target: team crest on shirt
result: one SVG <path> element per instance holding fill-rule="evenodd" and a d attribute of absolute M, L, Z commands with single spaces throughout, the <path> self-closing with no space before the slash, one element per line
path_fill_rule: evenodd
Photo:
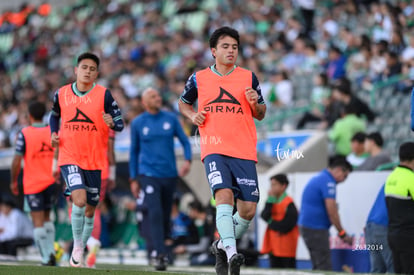
<path fill-rule="evenodd" d="M 225 88 L 220 87 L 220 93 L 217 98 L 211 101 L 204 106 L 204 111 L 212 113 L 230 113 L 239 114 L 237 113 L 243 114 L 243 109 L 242 111 L 241 103 L 229 92 L 224 89 Z M 227 103 L 228 104 L 223 104 L 223 103 Z"/>
<path fill-rule="evenodd" d="M 143 127 L 142 132 L 143 130 L 143 135 L 146 135 L 144 136 L 148 135 L 149 131 L 149 127 L 145 127 L 147 126 Z"/>
<path fill-rule="evenodd" d="M 171 124 L 168 122 L 164 122 L 163 127 L 164 130 L 169 130 L 171 128 Z"/>

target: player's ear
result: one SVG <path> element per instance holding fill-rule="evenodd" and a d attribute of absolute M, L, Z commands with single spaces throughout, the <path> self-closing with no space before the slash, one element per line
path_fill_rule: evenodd
<path fill-rule="evenodd" d="M 216 50 L 216 48 L 211 48 L 211 53 L 214 59 L 216 58 L 215 54 Z"/>

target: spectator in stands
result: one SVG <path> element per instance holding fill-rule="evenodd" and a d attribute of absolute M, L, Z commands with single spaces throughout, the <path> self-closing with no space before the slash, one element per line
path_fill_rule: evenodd
<path fill-rule="evenodd" d="M 342 78 L 334 83 L 333 88 L 333 96 L 335 100 L 341 102 L 345 105 L 352 105 L 355 110 L 357 116 L 367 119 L 368 122 L 373 122 L 375 118 L 376 114 L 372 111 L 368 105 L 358 97 L 352 93 L 351 88 L 351 84 L 347 78 Z"/>
<path fill-rule="evenodd" d="M 17 256 L 17 247 L 25 247 L 33 244 L 33 227 L 32 223 L 28 217 L 20 210 L 16 207 L 16 203 L 13 197 L 7 194 L 3 194 L 0 201 L 0 254 L 10 255 L 13 256 Z"/>
<path fill-rule="evenodd" d="M 400 274 L 414 274 L 414 236 L 414 231 L 413 227 L 414 221 L 414 203 L 412 194 L 414 194 L 414 142 L 406 142 L 401 145 L 399 149 L 399 157 L 400 163 L 392 172 L 388 177 L 385 184 L 385 195 L 388 212 L 389 221 L 388 230 L 388 239 L 389 245 L 392 251 L 395 273 Z"/>
<path fill-rule="evenodd" d="M 399 82 L 398 85 L 398 90 L 406 94 L 410 92 L 412 87 L 414 86 L 414 58 L 413 58 L 408 61 L 404 63 L 403 62 L 402 73 L 405 77 L 406 75 L 406 78 Z"/>
<path fill-rule="evenodd" d="M 270 95 L 268 97 L 270 102 L 279 107 L 284 106 L 288 106 L 292 105 L 293 101 L 293 86 L 287 71 L 276 71 L 272 77 L 273 82 L 272 87 L 270 91 Z"/>
<path fill-rule="evenodd" d="M 298 0 L 297 3 L 299 5 L 301 14 L 303 19 L 302 22 L 302 31 L 303 35 L 309 39 L 313 38 L 311 37 L 314 26 L 313 22 L 314 18 L 316 1 Z"/>
<path fill-rule="evenodd" d="M 363 132 L 356 132 L 351 139 L 351 153 L 347 155 L 347 159 L 353 167 L 354 169 L 363 163 L 365 160 L 369 155 L 365 150 L 365 144 L 366 134 Z"/>
<path fill-rule="evenodd" d="M 265 207 L 262 211 L 261 218 L 268 224 L 265 233 L 261 253 L 264 254 L 269 254 L 270 260 L 270 266 L 273 268 L 296 268 L 296 251 L 299 232 L 297 225 L 298 213 L 297 209 L 291 197 L 287 195 L 286 191 L 289 181 L 285 174 L 278 174 L 270 177 L 271 185 Z"/>
<path fill-rule="evenodd" d="M 215 256 L 210 253 L 209 248 L 214 240 L 214 235 L 216 227 L 215 224 L 215 217 L 206 211 L 205 207 L 198 201 L 194 201 L 189 204 L 189 210 L 188 214 L 189 216 L 197 227 L 199 234 L 199 241 L 195 243 L 182 244 L 175 247 L 173 251 L 176 255 L 177 254 L 189 253 L 190 259 L 190 265 L 213 265 L 215 262 Z"/>
<path fill-rule="evenodd" d="M 352 165 L 341 156 L 332 160 L 327 169 L 323 170 L 312 178 L 305 187 L 302 196 L 302 200 L 298 223 L 301 234 L 310 253 L 312 264 L 314 270 L 332 270 L 331 256 L 329 242 L 329 229 L 333 223 L 338 232 L 338 236 L 345 242 L 351 244 L 352 239 L 343 228 L 340 219 L 336 202 L 336 185 L 344 181 L 352 170 Z"/>
<path fill-rule="evenodd" d="M 328 83 L 328 79 L 326 73 L 319 73 L 313 77 L 313 87 L 311 93 L 311 100 L 310 105 L 312 109 L 304 114 L 297 124 L 297 129 L 301 129 L 305 127 L 307 123 L 312 122 L 320 122 L 324 120 L 324 119 L 328 119 L 329 110 L 329 106 L 331 103 L 331 90 Z"/>
<path fill-rule="evenodd" d="M 356 115 L 356 108 L 352 105 L 346 105 L 342 107 L 341 114 L 341 118 L 335 121 L 332 127 L 329 131 L 328 136 L 331 142 L 334 146 L 334 155 L 341 155 L 345 157 L 351 153 L 351 139 L 355 133 L 365 131 L 366 125 L 364 120 Z"/>
<path fill-rule="evenodd" d="M 399 60 L 399 56 L 394 52 L 388 51 L 385 56 L 386 56 L 387 65 L 384 71 L 384 78 L 387 79 L 400 74 L 402 70 L 402 65 L 400 61 Z"/>
<path fill-rule="evenodd" d="M 387 51 L 387 47 L 388 43 L 385 41 L 383 41 L 387 45 L 383 45 L 382 41 L 376 43 L 372 43 L 371 48 L 371 56 L 369 61 L 368 76 L 364 79 L 363 84 L 363 88 L 369 91 L 372 87 L 371 85 L 380 81 L 383 79 L 384 73 L 387 66 L 387 61 L 385 55 Z"/>
<path fill-rule="evenodd" d="M 305 49 L 306 43 L 304 38 L 300 36 L 296 38 L 295 38 L 293 42 L 293 49 L 282 57 L 278 70 L 286 71 L 290 72 L 294 71 L 302 66 L 304 62 L 306 57 L 305 54 Z"/>
<path fill-rule="evenodd" d="M 327 74 L 330 81 L 333 81 L 341 78 L 345 76 L 346 74 L 346 67 L 347 59 L 346 57 L 339 48 L 335 46 L 331 46 L 329 50 L 329 53 L 328 60 L 325 65 L 325 71 Z"/>
<path fill-rule="evenodd" d="M 369 170 L 373 171 L 377 169 L 382 164 L 390 163 L 391 161 L 390 155 L 382 149 L 383 144 L 383 140 L 382 135 L 378 132 L 374 132 L 366 135 L 365 146 L 365 150 L 370 156 L 359 166 L 358 166 L 356 170 L 363 171 Z"/>
<path fill-rule="evenodd" d="M 385 185 L 382 185 L 374 203 L 370 210 L 365 228 L 365 238 L 366 244 L 374 248 L 375 249 L 369 249 L 370 259 L 370 273 L 394 273 L 394 270 L 392 254 L 387 238 L 388 232 L 388 216 L 384 190 Z"/>
<path fill-rule="evenodd" d="M 396 56 L 400 56 L 404 50 L 406 46 L 405 43 L 403 36 L 400 30 L 398 29 L 394 29 L 392 33 L 392 34 L 388 48 L 390 52 L 392 52 L 396 54 Z"/>

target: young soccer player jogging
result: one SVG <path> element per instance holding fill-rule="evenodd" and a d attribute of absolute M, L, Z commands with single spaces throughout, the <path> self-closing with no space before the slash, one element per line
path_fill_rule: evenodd
<path fill-rule="evenodd" d="M 50 120 L 50 124 L 52 136 L 52 145 L 59 148 L 58 164 L 61 170 L 62 175 L 71 194 L 73 204 L 71 218 L 74 246 L 70 260 L 71 266 L 80 267 L 86 243 L 91 234 L 93 227 L 95 209 L 99 201 L 101 185 L 101 170 L 106 166 L 103 162 L 108 160 L 104 155 L 108 152 L 102 150 L 108 138 L 109 127 L 115 131 L 121 131 L 124 126 L 119 108 L 108 89 L 95 83 L 98 76 L 99 58 L 93 53 L 82 53 L 77 60 L 77 65 L 74 70 L 76 81 L 60 88 L 56 91 Z M 58 124 L 61 119 L 61 125 Z"/>
<path fill-rule="evenodd" d="M 35 243 L 39 249 L 42 259 L 41 261 L 42 265 L 56 265 L 54 246 L 55 234 L 55 228 L 53 223 L 50 219 L 50 211 L 57 199 L 57 188 L 55 181 L 58 175 L 53 175 L 52 167 L 55 151 L 50 144 L 50 127 L 43 124 L 43 117 L 46 112 L 46 108 L 44 104 L 39 102 L 32 102 L 29 106 L 29 112 L 30 126 L 23 128 L 19 134 L 17 139 L 15 153 L 12 163 L 11 170 L 11 182 L 10 187 L 13 194 L 18 196 L 18 176 L 21 169 L 21 161 L 24 160 L 23 183 L 23 192 L 30 208 L 30 212 L 34 228 L 34 239 Z"/>
<path fill-rule="evenodd" d="M 233 274 L 240 274 L 240 267 L 244 262 L 244 255 L 237 253 L 236 239 L 240 238 L 247 229 L 255 214 L 259 195 L 256 167 L 257 158 L 256 147 L 257 138 L 254 118 L 261 120 L 265 117 L 266 108 L 257 78 L 253 72 L 235 65 L 237 59 L 240 41 L 238 31 L 228 27 L 221 27 L 212 34 L 209 41 L 212 55 L 215 59 L 215 64 L 191 75 L 187 82 L 179 103 L 180 111 L 199 127 L 201 150 L 201 158 L 204 163 L 209 184 L 216 201 L 217 208 L 216 225 L 221 239 L 213 244 L 212 249 L 216 257 L 216 274 Z M 198 111 L 194 110 L 192 106 L 198 98 Z M 237 212 L 233 215 L 234 202 L 236 198 Z"/>

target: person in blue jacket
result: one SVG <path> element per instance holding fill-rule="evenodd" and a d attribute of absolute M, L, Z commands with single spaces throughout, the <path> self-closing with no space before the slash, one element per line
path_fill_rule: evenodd
<path fill-rule="evenodd" d="M 134 119 L 131 124 L 131 137 L 130 160 L 129 165 L 131 193 L 137 198 L 141 189 L 145 192 L 145 203 L 148 208 L 148 215 L 151 231 L 151 241 L 154 249 L 151 254 L 152 262 L 156 270 L 165 270 L 167 263 L 167 249 L 164 241 L 170 237 L 170 217 L 173 200 L 173 194 L 175 193 L 178 176 L 183 177 L 189 172 L 191 164 L 191 148 L 189 140 L 184 132 L 176 114 L 162 110 L 162 100 L 158 91 L 150 87 L 145 90 L 142 95 L 142 102 L 146 111 Z M 184 149 L 184 156 L 185 160 L 179 172 L 177 170 L 174 141 L 174 136 L 178 138 Z"/>
<path fill-rule="evenodd" d="M 365 229 L 365 235 L 366 247 L 369 251 L 371 268 L 370 269 L 370 273 L 394 273 L 394 268 L 393 263 L 392 252 L 389 246 L 387 238 L 388 230 L 388 216 L 385 197 L 384 184 L 380 190 L 374 203 L 369 213 Z"/>

